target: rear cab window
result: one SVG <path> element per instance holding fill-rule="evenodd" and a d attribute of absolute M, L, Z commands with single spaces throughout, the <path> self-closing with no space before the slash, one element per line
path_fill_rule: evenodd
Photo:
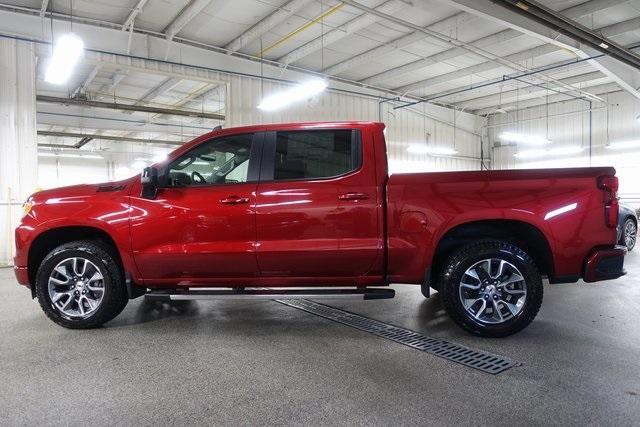
<path fill-rule="evenodd" d="M 308 180 L 332 178 L 347 174 L 360 168 L 362 160 L 359 132 L 349 129 L 333 130 L 279 131 L 275 133 L 275 155 L 273 169 L 273 179 L 277 181 L 282 180 Z"/>

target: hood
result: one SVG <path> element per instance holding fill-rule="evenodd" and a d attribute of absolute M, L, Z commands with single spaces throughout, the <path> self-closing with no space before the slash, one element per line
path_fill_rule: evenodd
<path fill-rule="evenodd" d="M 83 184 L 61 187 L 40 191 L 33 194 L 28 199 L 34 202 L 39 202 L 56 198 L 61 198 L 85 196 L 90 196 L 102 193 L 127 192 L 137 177 L 134 177 L 119 181 L 94 184 Z"/>

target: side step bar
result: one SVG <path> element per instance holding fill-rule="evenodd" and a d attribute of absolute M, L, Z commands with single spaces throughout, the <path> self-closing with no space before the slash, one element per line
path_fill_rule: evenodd
<path fill-rule="evenodd" d="M 145 297 L 152 300 L 164 301 L 179 300 L 213 300 L 224 299 L 247 300 L 295 299 L 316 298 L 347 299 L 362 299 L 366 300 L 377 299 L 386 299 L 395 297 L 395 290 L 390 288 L 339 289 L 329 289 L 325 288 L 321 289 L 279 289 L 257 288 L 233 289 L 206 289 L 190 288 L 187 290 L 157 290 L 147 293 Z"/>

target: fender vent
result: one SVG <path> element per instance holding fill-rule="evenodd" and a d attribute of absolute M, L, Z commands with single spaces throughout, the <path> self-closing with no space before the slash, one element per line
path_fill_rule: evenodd
<path fill-rule="evenodd" d="M 490 374 L 497 374 L 517 365 L 517 363 L 506 357 L 472 349 L 461 345 L 422 335 L 414 331 L 389 324 L 309 300 L 300 299 L 298 300 L 275 300 L 279 303 L 305 311 L 325 318 L 396 342 Z"/>
<path fill-rule="evenodd" d="M 97 187 L 96 191 L 99 192 L 110 192 L 123 190 L 125 187 L 125 185 L 102 185 Z"/>

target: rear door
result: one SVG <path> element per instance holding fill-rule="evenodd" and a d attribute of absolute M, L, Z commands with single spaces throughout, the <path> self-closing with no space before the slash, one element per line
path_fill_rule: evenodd
<path fill-rule="evenodd" d="M 364 156 L 364 145 L 371 142 L 363 140 L 360 130 L 344 129 L 311 129 L 307 130 L 286 130 L 266 133 L 260 179 L 256 199 L 257 258 L 262 276 L 311 278 L 354 277 L 365 275 L 370 271 L 382 249 L 382 232 L 380 228 L 377 189 L 375 182 L 375 167 L 373 160 Z"/>

